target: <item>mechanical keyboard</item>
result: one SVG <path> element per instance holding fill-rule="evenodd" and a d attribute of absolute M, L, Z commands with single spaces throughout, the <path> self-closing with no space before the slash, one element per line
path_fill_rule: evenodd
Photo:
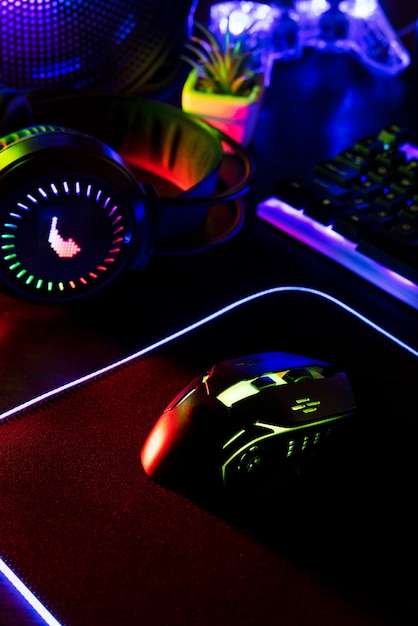
<path fill-rule="evenodd" d="M 418 146 L 407 142 L 407 129 L 394 124 L 381 130 L 378 135 L 365 137 L 335 156 L 317 164 L 309 180 L 295 177 L 279 180 L 274 187 L 272 195 L 257 206 L 257 216 L 340 264 L 412 307 L 418 310 Z"/>

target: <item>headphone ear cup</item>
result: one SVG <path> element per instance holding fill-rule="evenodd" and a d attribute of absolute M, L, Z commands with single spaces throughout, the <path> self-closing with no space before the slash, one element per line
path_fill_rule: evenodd
<path fill-rule="evenodd" d="M 4 87 L 0 89 L 0 136 L 7 135 L 15 131 L 33 124 L 33 113 L 31 105 L 28 100 L 24 95 L 13 89 Z"/>
<path fill-rule="evenodd" d="M 148 248 L 150 233 L 149 211 L 144 192 L 123 160 L 114 150 L 94 137 L 75 130 L 57 126 L 34 126 L 14 132 L 3 138 L 3 147 L 0 151 L 0 196 L 2 200 L 0 208 L 0 280 L 11 293 L 44 302 L 67 302 L 97 291 L 109 283 L 138 256 L 145 267 L 149 257 Z"/>
<path fill-rule="evenodd" d="M 23 139 L 46 132 L 52 132 L 58 130 L 59 127 L 53 126 L 30 126 L 28 127 L 20 128 L 19 130 L 15 130 L 11 131 L 0 138 L 0 172 L 5 165 L 7 161 L 4 161 L 2 155 L 1 157 L 1 152 L 7 148 L 19 143 Z"/>

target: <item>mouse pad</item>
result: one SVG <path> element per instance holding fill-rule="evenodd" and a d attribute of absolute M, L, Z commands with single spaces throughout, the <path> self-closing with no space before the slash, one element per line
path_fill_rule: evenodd
<path fill-rule="evenodd" d="M 202 625 L 366 626 L 412 624 L 418 621 L 416 484 L 416 422 L 418 358 L 336 304 L 313 293 L 272 292 L 217 314 L 109 371 L 37 404 L 5 421 L 0 426 L 1 467 L 0 482 L 0 554 L 60 622 L 69 626 Z M 308 355 L 334 363 L 348 372 L 359 406 L 354 435 L 334 454 L 319 462 L 310 474 L 261 502 L 243 501 L 238 508 L 206 506 L 154 484 L 142 470 L 139 451 L 151 427 L 172 398 L 197 375 L 219 360 L 265 350 L 278 350 Z"/>

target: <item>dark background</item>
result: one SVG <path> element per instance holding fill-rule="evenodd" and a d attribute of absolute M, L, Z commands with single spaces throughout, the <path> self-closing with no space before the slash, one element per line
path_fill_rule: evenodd
<path fill-rule="evenodd" d="M 0 293 L 2 405 L 3 411 L 122 358 L 232 302 L 263 289 L 287 285 L 301 285 L 325 291 L 347 303 L 405 341 L 417 345 L 416 312 L 260 222 L 253 216 L 256 203 L 269 195 L 276 179 L 287 174 L 308 174 L 316 162 L 348 146 L 359 137 L 374 132 L 394 121 L 409 125 L 412 139 L 418 140 L 418 58 L 400 78 L 373 77 L 350 56 L 324 54 L 307 50 L 301 60 L 276 64 L 257 132 L 251 147 L 257 170 L 252 188 L 245 201 L 247 220 L 242 232 L 228 244 L 197 256 L 154 257 L 146 271 L 125 277 L 97 299 L 66 308 L 41 306 L 20 302 Z M 68 451 L 63 462 L 64 474 L 73 460 L 82 470 L 94 471 L 93 458 L 76 455 L 78 427 L 82 428 L 81 417 L 89 420 L 85 441 L 93 441 L 98 405 L 105 414 L 109 399 L 120 393 L 120 410 L 127 415 L 130 397 L 143 403 L 146 414 L 141 432 L 132 429 L 132 415 L 118 432 L 118 420 L 108 419 L 115 445 L 123 449 L 123 435 L 137 437 L 137 447 L 130 440 L 129 455 L 137 448 L 160 411 L 192 376 L 213 359 L 227 358 L 230 351 L 248 351 L 257 345 L 273 342 L 340 362 L 355 376 L 359 395 L 369 409 L 378 396 L 376 415 L 384 409 L 380 391 L 386 385 L 389 408 L 381 421 L 397 433 L 404 445 L 414 431 L 411 418 L 414 404 L 410 381 L 416 381 L 416 362 L 332 308 L 306 296 L 277 296 L 243 310 L 220 327 L 209 325 L 192 339 L 158 354 L 136 370 L 120 370 L 102 386 L 84 389 L 59 403 L 59 419 L 42 411 L 24 414 L 4 427 L 5 468 L 13 468 L 13 449 L 20 464 L 26 452 L 30 455 L 21 476 L 41 478 L 47 451 L 59 457 L 68 415 L 71 424 Z M 359 465 L 350 481 L 340 468 L 339 480 L 350 487 L 351 512 L 336 522 L 347 535 L 356 525 L 355 540 L 362 536 L 357 516 L 363 506 L 368 541 L 359 542 L 362 548 L 372 545 L 368 560 L 361 562 L 361 551 L 345 548 L 337 569 L 340 575 L 344 562 L 357 567 L 362 595 L 367 598 L 368 583 L 377 602 L 391 593 L 377 574 L 380 566 L 400 575 L 388 615 L 399 610 L 397 624 L 413 624 L 417 616 L 413 598 L 416 580 L 405 575 L 405 569 L 416 549 L 410 533 L 412 522 L 408 505 L 403 511 L 399 506 L 413 498 L 413 463 L 400 461 L 399 442 L 396 456 L 384 466 L 382 451 L 367 466 L 367 451 L 361 447 Z M 285 562 L 292 588 L 302 584 L 301 601 L 319 594 L 318 606 L 311 604 L 311 622 L 307 622 L 307 614 L 296 612 L 294 623 L 337 623 L 350 604 L 346 596 L 356 595 L 347 624 L 386 623 L 380 611 L 366 619 L 353 587 L 343 576 L 344 601 L 340 607 L 331 590 L 323 596 L 321 560 L 313 548 L 307 561 L 293 551 Z M 382 1 L 381 6 L 411 52 L 415 54 L 415 22 L 418 10 L 409 2 Z M 0 582 L 0 624 L 38 624 L 42 623 L 5 581 Z M 141 477 L 151 521 L 166 514 L 175 528 L 176 510 L 181 520 L 184 505 L 171 495 L 164 494 Z M 212 527 L 196 508 L 186 505 L 192 549 L 198 544 L 196 525 L 202 524 L 227 552 L 231 544 L 219 538 L 225 530 L 216 515 Z M 36 554 L 28 554 L 28 567 L 19 546 L 19 538 L 11 532 L 6 557 L 17 564 L 30 587 Z M 228 529 L 227 539 L 242 551 L 243 573 L 254 553 L 236 529 L 235 521 Z M 6 506 L 3 534 L 13 528 L 12 510 L 16 516 L 18 529 L 26 529 L 22 507 L 17 499 L 16 507 Z M 331 485 L 310 499 L 311 512 L 330 500 Z M 18 467 L 13 472 L 3 471 L 2 483 L 5 493 L 17 485 Z M 44 601 L 48 604 L 48 583 L 56 604 L 61 585 L 45 576 Z M 329 551 L 322 566 L 328 578 L 332 576 L 335 560 Z M 393 527 L 400 542 L 380 543 L 382 528 L 388 534 Z M 256 561 L 266 577 L 261 559 L 269 560 L 271 552 L 259 551 Z M 207 3 L 198 3 L 197 18 L 206 21 Z M 262 585 L 251 590 L 257 597 L 256 607 L 262 605 Z M 45 516 L 41 510 L 33 512 L 35 528 Z M 379 443 L 383 435 L 374 420 L 366 433 L 376 428 Z M 370 394 L 362 378 L 371 372 Z M 99 510 L 114 492 L 105 490 Z M 403 513 L 393 526 L 389 521 L 397 510 Z M 345 507 L 340 495 L 336 508 L 341 515 Z M 284 611 L 281 623 L 290 625 L 289 612 Z M 48 485 L 45 481 L 40 501 L 48 496 Z M 169 98 L 176 100 L 180 86 L 175 86 Z M 360 501 L 355 500 L 354 489 L 361 485 Z M 208 553 L 197 550 L 195 558 L 208 558 Z M 224 174 L 228 177 L 232 164 L 227 161 Z M 58 502 L 59 490 L 57 485 L 51 488 Z M 367 502 L 368 488 L 377 496 Z M 325 616 L 326 597 L 330 603 L 329 616 Z M 47 571 L 46 549 L 41 571 Z M 274 577 L 266 588 L 273 593 Z M 27 487 L 26 495 L 36 490 L 34 485 Z M 296 536 L 299 525 L 289 526 Z M 237 562 L 232 562 L 233 573 L 237 575 Z M 161 543 L 164 536 L 160 528 L 157 534 Z M 383 451 L 390 449 L 385 438 Z M 130 488 L 128 479 L 122 493 Z"/>

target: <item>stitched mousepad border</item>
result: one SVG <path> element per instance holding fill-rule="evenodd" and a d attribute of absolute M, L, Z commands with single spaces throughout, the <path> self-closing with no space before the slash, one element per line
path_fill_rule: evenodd
<path fill-rule="evenodd" d="M 417 474 L 415 455 L 418 358 L 333 302 L 308 292 L 273 291 L 210 317 L 105 372 L 46 399 L 4 421 L 0 427 L 1 460 L 0 489 L 1 555 L 58 620 L 69 626 L 115 626 L 177 624 L 269 624 L 338 626 L 411 623 L 417 619 L 416 528 L 415 494 Z M 216 510 L 159 487 L 144 474 L 138 455 L 148 432 L 168 403 L 191 379 L 219 360 L 265 350 L 278 350 L 304 354 L 335 363 L 349 374 L 359 405 L 356 437 L 311 475 L 256 508 L 249 502 L 237 511 Z"/>

